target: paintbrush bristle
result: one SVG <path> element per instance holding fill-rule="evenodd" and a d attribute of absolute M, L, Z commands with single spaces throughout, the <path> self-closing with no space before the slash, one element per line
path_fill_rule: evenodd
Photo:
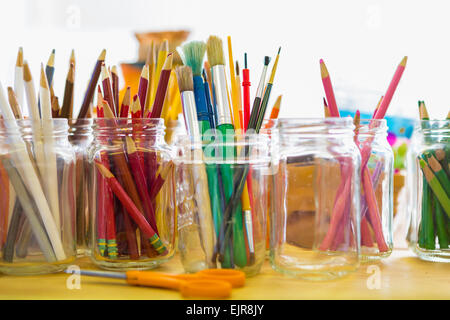
<path fill-rule="evenodd" d="M 178 66 L 175 71 L 176 73 L 178 84 L 180 92 L 189 91 L 193 91 L 193 76 L 191 68 L 188 66 Z"/>
<path fill-rule="evenodd" d="M 265 56 L 264 59 L 264 65 L 267 66 L 269 65 L 271 58 L 269 56 Z"/>
<path fill-rule="evenodd" d="M 225 61 L 223 49 L 223 43 L 221 39 L 219 37 L 215 36 L 211 36 L 208 38 L 207 45 L 207 52 L 208 60 L 212 68 L 213 67 L 217 65 L 225 65 Z"/>
<path fill-rule="evenodd" d="M 178 50 L 182 59 L 183 63 L 191 68 L 194 76 L 200 76 L 202 71 L 202 65 L 206 50 L 206 44 L 202 41 L 191 41 L 181 47 L 181 50 Z"/>

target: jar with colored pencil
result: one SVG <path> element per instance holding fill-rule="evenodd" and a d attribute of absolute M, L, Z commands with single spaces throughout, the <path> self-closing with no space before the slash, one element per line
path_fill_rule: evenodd
<path fill-rule="evenodd" d="M 164 119 L 97 118 L 93 122 L 94 142 L 89 149 L 90 175 L 89 187 L 90 191 L 89 205 L 91 214 L 89 247 L 92 260 L 101 268 L 115 270 L 148 269 L 153 268 L 170 259 L 174 253 L 176 219 L 175 214 L 172 151 L 164 141 Z"/>
<path fill-rule="evenodd" d="M 450 149 L 450 120 L 422 120 L 415 129 L 411 143 L 408 159 L 408 174 L 410 225 L 408 236 L 409 247 L 422 259 L 429 261 L 450 262 L 450 185 L 449 181 L 450 173 L 449 169 Z"/>
<path fill-rule="evenodd" d="M 26 275 L 50 273 L 62 271 L 76 259 L 75 234 L 75 217 L 76 213 L 75 190 L 75 155 L 68 139 L 68 125 L 66 119 L 20 120 L 9 120 L 0 120 L 0 190 L 2 190 L 0 198 L 0 247 L 1 251 L 0 271 L 7 274 Z"/>
<path fill-rule="evenodd" d="M 271 141 L 266 134 L 234 134 L 234 129 L 228 134 L 222 136 L 220 132 L 206 133 L 202 136 L 203 141 L 196 141 L 191 138 L 180 139 L 176 146 L 177 154 L 175 159 L 177 192 L 176 198 L 178 217 L 178 245 L 182 263 L 186 272 L 194 272 L 209 268 L 232 268 L 241 270 L 249 276 L 258 274 L 265 257 L 266 227 L 266 216 L 269 210 L 268 185 L 275 168 L 273 163 Z"/>
<path fill-rule="evenodd" d="M 93 120 L 89 118 L 84 118 L 80 119 L 68 119 L 69 127 L 69 140 L 75 153 L 76 161 L 76 182 L 75 186 L 76 202 L 76 226 L 77 252 L 79 256 L 83 256 L 87 246 L 87 241 L 89 222 L 88 193 L 88 170 L 89 166 L 88 159 L 88 148 L 91 144 L 93 139 L 92 128 Z"/>
<path fill-rule="evenodd" d="M 361 253 L 362 261 L 369 261 L 376 260 L 387 257 L 391 254 L 393 247 L 393 185 L 394 161 L 393 152 L 387 140 L 387 127 L 386 120 L 382 119 L 378 120 L 373 119 L 369 120 L 361 119 L 355 130 L 358 146 L 361 152 L 361 197 L 360 201 L 361 211 Z"/>
<path fill-rule="evenodd" d="M 278 123 L 280 152 L 279 167 L 275 174 L 274 187 L 275 207 L 271 217 L 270 254 L 271 265 L 277 271 L 288 275 L 311 280 L 326 280 L 340 277 L 356 270 L 359 266 L 360 244 L 360 154 L 354 140 L 354 126 L 351 118 L 326 118 L 324 119 L 279 119 Z"/>

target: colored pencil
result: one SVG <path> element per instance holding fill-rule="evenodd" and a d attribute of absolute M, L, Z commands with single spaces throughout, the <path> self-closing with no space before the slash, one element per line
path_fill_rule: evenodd
<path fill-rule="evenodd" d="M 67 75 L 65 87 L 64 92 L 63 102 L 60 113 L 60 117 L 63 118 L 71 119 L 73 116 L 73 111 L 74 89 L 74 77 L 75 67 L 72 63 L 69 67 L 69 70 Z"/>
<path fill-rule="evenodd" d="M 279 114 L 280 108 L 281 107 L 282 95 L 279 95 L 271 111 L 270 118 L 271 119 L 277 119 Z"/>
<path fill-rule="evenodd" d="M 101 71 L 101 78 L 103 93 L 104 98 L 108 103 L 109 106 L 113 112 L 113 113 L 116 117 L 118 115 L 117 110 L 118 110 L 115 105 L 114 101 L 114 97 L 112 89 L 111 78 L 109 73 L 105 66 L 105 64 L 102 64 Z"/>
<path fill-rule="evenodd" d="M 51 103 L 50 91 L 43 65 L 41 65 L 40 89 L 39 93 L 41 104 L 42 121 L 44 149 L 45 153 L 46 176 L 42 178 L 44 182 L 44 185 L 47 191 L 47 196 L 54 218 L 57 228 L 61 226 L 58 185 L 58 177 L 56 153 L 55 144 L 53 134 L 53 127 Z"/>
<path fill-rule="evenodd" d="M 21 46 L 18 51 L 16 63 L 15 67 L 14 86 L 14 91 L 17 97 L 18 102 L 19 106 L 24 107 L 24 86 L 23 71 L 24 73 L 23 66 L 24 61 L 23 56 L 23 50 Z"/>
<path fill-rule="evenodd" d="M 150 225 L 145 219 L 142 213 L 136 206 L 117 180 L 113 174 L 105 167 L 101 163 L 95 162 L 96 166 L 99 171 L 106 180 L 116 196 L 130 215 L 135 223 L 139 226 L 140 230 L 143 232 L 157 252 L 163 255 L 167 255 L 167 250 L 165 246 Z"/>
<path fill-rule="evenodd" d="M 128 86 L 124 95 L 120 109 L 120 117 L 123 118 L 127 118 L 129 113 L 130 105 L 131 99 L 130 101 L 131 95 L 131 88 Z"/>
<path fill-rule="evenodd" d="M 329 73 L 323 59 L 321 59 L 320 62 L 321 75 L 323 84 L 330 113 L 332 117 L 338 117 L 340 116 L 338 107 L 337 106 L 335 97 Z"/>
<path fill-rule="evenodd" d="M 384 118 L 387 111 L 389 105 L 395 92 L 399 82 L 405 69 L 407 60 L 407 59 L 406 55 L 399 64 L 386 92 L 382 100 L 374 119 L 382 119 Z"/>
<path fill-rule="evenodd" d="M 111 69 L 111 82 L 113 98 L 115 109 L 116 107 L 115 114 L 117 115 L 121 114 L 120 113 L 119 92 L 119 78 L 117 68 L 114 64 Z"/>
<path fill-rule="evenodd" d="M 144 65 L 144 66 L 141 72 L 138 89 L 138 93 L 139 99 L 141 102 L 142 107 L 141 111 L 143 115 L 145 111 L 146 100 L 149 82 L 149 69 L 147 65 Z"/>
<path fill-rule="evenodd" d="M 106 54 L 106 50 L 103 49 L 99 57 L 98 58 L 96 63 L 92 74 L 85 94 L 83 100 L 80 111 L 79 110 L 78 118 L 85 118 L 88 112 L 97 84 L 101 71 L 102 64 L 104 63 L 105 58 Z"/>
<path fill-rule="evenodd" d="M 149 118 L 159 118 L 161 115 L 162 109 L 164 102 L 167 90 L 167 88 L 171 72 L 173 58 L 172 53 L 168 54 L 161 71 L 159 80 L 151 113 Z"/>

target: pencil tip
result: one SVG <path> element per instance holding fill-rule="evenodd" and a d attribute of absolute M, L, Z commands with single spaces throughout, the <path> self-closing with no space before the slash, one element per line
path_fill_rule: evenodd
<path fill-rule="evenodd" d="M 106 54 L 106 49 L 103 49 L 98 59 L 98 60 L 103 61 L 105 60 Z"/>
<path fill-rule="evenodd" d="M 40 86 L 43 88 L 48 89 L 48 84 L 46 76 L 44 69 L 44 67 L 43 63 L 41 63 L 41 67 L 40 80 Z"/>
<path fill-rule="evenodd" d="M 407 56 L 405 56 L 402 60 L 400 64 L 401 66 L 405 67 L 407 62 Z"/>
<path fill-rule="evenodd" d="M 47 64 L 48 67 L 52 67 L 54 66 L 55 54 L 55 49 L 53 49 L 49 58 Z"/>

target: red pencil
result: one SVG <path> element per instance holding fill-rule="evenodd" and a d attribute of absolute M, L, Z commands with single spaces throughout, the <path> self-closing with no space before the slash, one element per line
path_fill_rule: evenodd
<path fill-rule="evenodd" d="M 142 117 L 142 105 L 141 107 L 139 96 L 136 94 L 133 98 L 133 103 L 131 107 L 131 115 L 132 119 L 138 119 Z"/>
<path fill-rule="evenodd" d="M 166 166 L 166 167 L 162 169 L 158 176 L 155 180 L 154 184 L 151 187 L 150 193 L 150 197 L 153 201 L 155 199 L 162 187 L 169 173 L 173 167 L 173 163 L 169 162 Z"/>
<path fill-rule="evenodd" d="M 128 115 L 130 107 L 130 87 L 128 86 L 123 99 L 122 102 L 120 110 L 120 117 L 123 118 L 128 118 Z"/>
<path fill-rule="evenodd" d="M 114 64 L 111 69 L 112 89 L 114 103 L 115 109 L 116 107 L 115 114 L 117 115 L 121 114 L 120 113 L 119 105 L 120 107 L 119 100 L 119 77 L 118 75 L 116 66 Z"/>
<path fill-rule="evenodd" d="M 147 184 L 145 179 L 144 170 L 141 163 L 134 141 L 131 137 L 127 136 L 126 139 L 126 145 L 128 158 L 138 191 L 143 203 L 144 212 L 148 221 L 157 234 L 159 235 L 157 228 L 155 214 L 149 194 Z"/>
<path fill-rule="evenodd" d="M 148 65 L 144 65 L 143 69 L 142 70 L 139 82 L 138 91 L 138 95 L 141 102 L 141 113 L 144 114 L 147 94 L 149 82 L 149 70 Z"/>
<path fill-rule="evenodd" d="M 158 84 L 154 102 L 151 113 L 150 118 L 160 118 L 165 98 L 169 80 L 171 72 L 173 58 L 172 53 L 169 53 L 167 57 L 163 66 Z"/>
<path fill-rule="evenodd" d="M 138 209 L 112 173 L 100 163 L 96 162 L 95 164 L 102 175 L 106 180 L 116 196 L 120 201 L 124 207 L 141 230 L 149 240 L 154 249 L 159 253 L 163 255 L 168 253 L 166 248 L 159 237 L 155 232 L 150 225 L 145 219 L 142 213 Z"/>
<path fill-rule="evenodd" d="M 109 153 L 115 164 L 116 172 L 121 174 L 118 174 L 118 179 L 128 193 L 137 208 L 138 208 L 139 212 L 144 212 L 142 203 L 137 191 L 137 189 L 128 165 L 122 146 L 115 152 Z M 114 119 L 114 116 L 111 109 L 105 99 L 103 104 L 104 110 L 105 118 Z M 154 255 L 153 251 L 148 242 L 144 238 L 143 244 L 149 257 L 155 256 Z"/>
<path fill-rule="evenodd" d="M 114 102 L 114 98 L 113 95 L 111 82 L 109 74 L 103 62 L 101 71 L 102 81 L 103 94 L 104 98 L 108 103 L 114 115 L 118 115 L 115 113 L 116 109 Z"/>
<path fill-rule="evenodd" d="M 124 212 L 122 212 L 124 219 L 125 230 L 127 239 L 128 247 L 129 254 L 131 259 L 139 259 L 139 254 L 136 237 L 135 230 L 128 215 Z M 114 116 L 106 101 L 102 100 L 99 104 L 97 108 L 98 108 L 98 116 L 102 118 L 105 117 L 106 112 L 106 118 L 113 118 Z M 107 187 L 109 191 L 109 195 L 105 198 L 111 202 L 110 207 L 113 208 L 113 217 L 114 215 L 114 201 L 113 197 L 112 192 L 108 186 Z M 104 160 L 103 164 L 107 163 L 108 157 Z M 98 99 L 102 99 L 101 92 Z M 112 232 L 113 228 L 109 228 L 109 232 Z M 109 166 L 106 166 L 108 170 L 109 170 Z M 107 126 L 104 123 L 103 126 Z M 120 210 L 117 207 L 116 210 Z M 103 142 L 106 143 L 106 141 Z"/>
<path fill-rule="evenodd" d="M 323 60 L 321 58 L 320 62 L 321 74 L 323 84 L 330 113 L 331 117 L 340 117 L 339 111 L 337 106 L 333 89 L 328 71 L 325 64 Z"/>
<path fill-rule="evenodd" d="M 392 98 L 395 92 L 399 82 L 405 69 L 407 60 L 407 57 L 405 56 L 400 63 L 397 68 L 392 80 L 391 81 L 388 88 L 386 93 L 380 104 L 380 105 L 374 119 L 382 119 L 384 118 Z"/>

